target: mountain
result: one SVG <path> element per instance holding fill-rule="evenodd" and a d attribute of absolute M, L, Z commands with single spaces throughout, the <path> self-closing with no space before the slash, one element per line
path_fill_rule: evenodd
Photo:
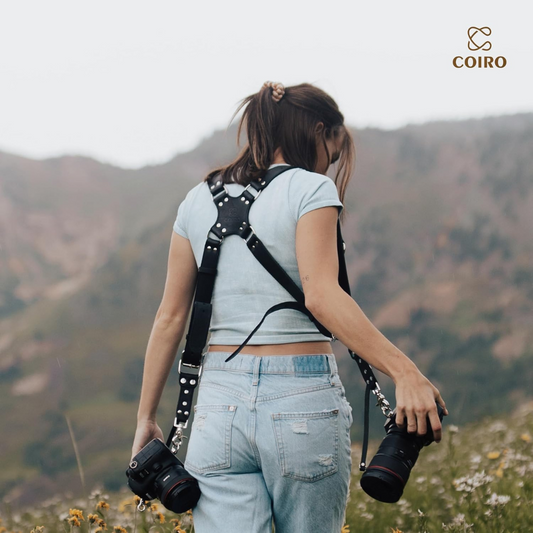
<path fill-rule="evenodd" d="M 217 131 L 191 151 L 162 164 L 129 171 L 76 155 L 38 161 L 0 152 L 0 429 L 0 496 L 16 504 L 30 504 L 59 489 L 81 490 L 72 438 L 74 437 L 88 485 L 101 480 L 110 491 L 123 485 L 134 432 L 144 352 L 164 287 L 169 242 L 177 207 L 188 191 L 214 166 L 228 162 L 237 154 L 235 126 L 226 133 Z M 409 356 L 440 389 L 451 413 L 449 423 L 462 424 L 491 414 L 506 413 L 531 397 L 533 378 L 533 238 L 533 112 L 459 121 L 435 121 L 388 131 L 372 128 L 353 130 L 357 153 L 356 171 L 346 193 L 343 231 L 352 296 L 381 331 Z M 363 387 L 357 367 L 339 341 L 333 344 L 349 400 L 354 409 L 353 440 L 361 438 Z M 171 427 L 178 389 L 177 360 L 162 397 L 158 419 L 166 435 Z M 372 435 L 381 435 L 383 418 L 373 407 Z M 385 394 L 394 405 L 394 391 L 386 377 L 377 374 Z"/>

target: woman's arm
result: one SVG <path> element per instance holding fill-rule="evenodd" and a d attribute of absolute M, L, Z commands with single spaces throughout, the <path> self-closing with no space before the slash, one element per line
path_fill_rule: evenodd
<path fill-rule="evenodd" d="M 163 439 L 162 432 L 156 422 L 156 415 L 161 396 L 181 341 L 184 335 L 196 284 L 197 266 L 190 241 L 173 231 L 170 246 L 165 288 L 161 303 L 157 312 L 148 343 L 145 357 L 141 393 L 137 416 L 137 428 L 132 449 L 132 458 L 146 444 L 156 437 Z"/>
<path fill-rule="evenodd" d="M 397 415 L 396 422 L 401 427 L 406 417 L 409 432 L 426 433 L 426 416 L 428 416 L 437 442 L 441 440 L 441 424 L 436 410 L 435 400 L 442 406 L 448 415 L 444 402 L 438 390 L 420 372 L 414 362 L 392 343 L 375 327 L 352 297 L 346 293 L 338 283 L 338 261 L 336 228 L 338 211 L 337 207 L 330 206 L 316 209 L 305 214 L 299 219 L 296 232 L 296 254 L 307 308 L 312 312 L 316 319 L 352 351 L 377 369 L 388 375 L 396 384 Z"/>
<path fill-rule="evenodd" d="M 183 337 L 187 319 L 174 322 L 166 322 L 156 317 L 148 342 L 145 358 L 141 394 L 137 417 L 138 422 L 142 420 L 150 420 L 155 421 L 157 409 L 165 385 L 176 357 L 177 350 Z"/>

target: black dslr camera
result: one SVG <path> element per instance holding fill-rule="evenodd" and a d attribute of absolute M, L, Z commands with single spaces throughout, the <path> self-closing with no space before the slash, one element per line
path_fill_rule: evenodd
<path fill-rule="evenodd" d="M 128 485 L 133 492 L 145 501 L 158 498 L 166 508 L 178 514 L 185 512 L 195 506 L 201 494 L 197 480 L 186 471 L 182 463 L 159 438 L 155 438 L 141 449 L 130 462 L 129 467 L 126 471 L 128 478 Z"/>
<path fill-rule="evenodd" d="M 417 461 L 419 453 L 423 446 L 427 446 L 435 440 L 428 416 L 426 434 L 418 436 L 414 433 L 408 433 L 406 428 L 400 429 L 395 422 L 396 414 L 395 410 L 385 424 L 386 436 L 380 445 L 376 454 L 363 474 L 360 481 L 361 486 L 366 493 L 378 501 L 389 503 L 394 503 L 398 501 L 409 478 L 411 470 Z M 443 409 L 437 404 L 438 415 L 441 422 L 443 418 Z"/>

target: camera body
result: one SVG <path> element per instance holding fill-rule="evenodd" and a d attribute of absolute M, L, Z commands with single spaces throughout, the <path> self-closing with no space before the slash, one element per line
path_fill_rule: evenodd
<path fill-rule="evenodd" d="M 158 498 L 166 508 L 176 513 L 182 513 L 194 507 L 201 495 L 197 480 L 186 471 L 182 463 L 159 438 L 155 438 L 141 449 L 131 461 L 126 472 L 128 479 L 128 485 L 133 492 L 145 501 L 152 500 Z"/>
<path fill-rule="evenodd" d="M 364 491 L 376 500 L 388 503 L 394 503 L 398 501 L 409 478 L 411 471 L 417 460 L 421 449 L 435 441 L 429 418 L 427 418 L 427 432 L 423 436 L 407 432 L 407 428 L 399 428 L 396 423 L 396 414 L 395 410 L 385 424 L 385 429 L 387 434 L 380 445 L 376 454 L 361 477 L 360 484 Z M 437 408 L 439 419 L 443 420 L 443 410 L 438 403 Z"/>

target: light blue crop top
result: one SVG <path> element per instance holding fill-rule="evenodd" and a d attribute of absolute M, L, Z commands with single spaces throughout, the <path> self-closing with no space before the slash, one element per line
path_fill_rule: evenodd
<path fill-rule="evenodd" d="M 242 238 L 237 235 L 230 235 L 222 242 L 212 300 L 212 313 L 208 345 L 241 345 L 260 321 L 267 310 L 275 304 L 295 300 L 272 276 L 253 255 Z M 258 237 L 273 256 L 302 290 L 295 250 L 295 239 L 297 220 L 304 214 L 312 210 L 327 206 L 339 206 L 339 216 L 343 208 L 334 181 L 325 175 L 298 168 L 285 171 L 272 180 L 250 208 L 249 221 Z M 201 264 L 207 236 L 217 217 L 217 210 L 206 182 L 201 182 L 190 190 L 179 206 L 173 230 L 190 241 L 197 265 Z M 333 340 L 320 333 L 312 321 L 302 312 L 292 309 L 282 309 L 268 315 L 260 327 L 247 344 L 254 345 Z M 241 184 L 229 183 L 226 187 L 230 196 L 239 196 L 245 188 Z"/>

